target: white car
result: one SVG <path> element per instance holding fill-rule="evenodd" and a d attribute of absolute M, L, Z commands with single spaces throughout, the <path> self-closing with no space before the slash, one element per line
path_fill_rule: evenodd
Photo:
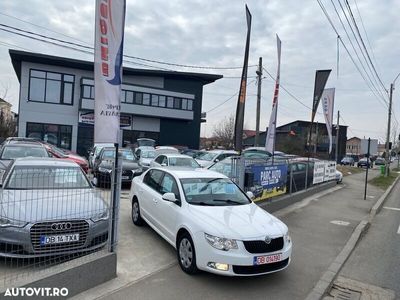
<path fill-rule="evenodd" d="M 146 167 L 148 168 L 149 167 L 151 162 L 155 159 L 156 155 L 156 152 L 153 147 L 148 149 L 141 149 L 141 151 L 136 153 L 140 154 L 136 156 L 140 157 L 139 158 L 139 165 L 146 168 Z"/>
<path fill-rule="evenodd" d="M 335 178 L 337 183 L 342 183 L 343 177 L 342 171 L 341 173 L 339 170 L 336 170 L 335 174 Z"/>
<path fill-rule="evenodd" d="M 235 151 L 231 150 L 212 150 L 204 153 L 197 157 L 196 160 L 202 167 L 206 168 L 217 162 L 222 160 L 226 158 L 227 157 L 238 155 L 239 154 Z"/>
<path fill-rule="evenodd" d="M 150 164 L 150 167 L 186 167 L 195 169 L 196 168 L 201 168 L 201 167 L 197 162 L 196 160 L 189 156 L 180 154 L 160 154 L 162 155 L 158 155 Z"/>
<path fill-rule="evenodd" d="M 182 170 L 161 168 L 151 168 L 140 176 L 133 179 L 130 196 L 132 200 L 132 220 L 135 225 L 140 226 L 146 223 L 177 250 L 178 261 L 183 271 L 189 274 L 193 274 L 201 270 L 222 275 L 233 276 L 248 276 L 266 274 L 285 269 L 290 263 L 292 248 L 292 242 L 285 224 L 259 207 L 250 200 L 252 193 L 244 194 L 232 181 L 222 174 L 203 169 L 190 170 L 186 169 Z"/>

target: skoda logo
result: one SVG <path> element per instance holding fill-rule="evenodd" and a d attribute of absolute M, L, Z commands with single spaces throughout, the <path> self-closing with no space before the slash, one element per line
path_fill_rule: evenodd
<path fill-rule="evenodd" d="M 267 236 L 266 236 L 264 241 L 265 241 L 266 244 L 270 244 L 272 240 L 271 237 Z"/>
<path fill-rule="evenodd" d="M 64 222 L 66 223 L 55 223 L 51 224 L 51 229 L 55 231 L 64 230 L 68 230 L 72 228 L 72 224 L 68 222 Z"/>

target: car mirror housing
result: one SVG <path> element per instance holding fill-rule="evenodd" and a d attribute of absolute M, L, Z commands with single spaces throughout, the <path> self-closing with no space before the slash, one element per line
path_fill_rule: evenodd
<path fill-rule="evenodd" d="M 165 193 L 164 195 L 163 193 L 162 199 L 170 202 L 174 202 L 174 204 L 177 200 L 174 193 Z"/>
<path fill-rule="evenodd" d="M 247 197 L 249 197 L 252 201 L 255 197 L 254 195 L 253 192 L 249 191 L 248 191 L 246 193 Z"/>

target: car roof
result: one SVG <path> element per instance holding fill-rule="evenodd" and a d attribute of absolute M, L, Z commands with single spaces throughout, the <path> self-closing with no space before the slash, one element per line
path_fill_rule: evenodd
<path fill-rule="evenodd" d="M 12 141 L 14 142 L 5 145 L 2 147 L 21 147 L 19 146 L 26 147 L 31 147 L 42 148 L 46 149 L 45 148 L 41 143 L 32 141 L 33 142 L 27 141 Z"/>
<path fill-rule="evenodd" d="M 206 152 L 215 153 L 232 153 L 236 154 L 238 153 L 234 150 L 222 150 L 214 149 L 216 150 L 211 150 Z"/>
<path fill-rule="evenodd" d="M 168 153 L 162 154 L 162 153 L 157 156 L 157 157 L 162 155 L 167 157 L 168 158 L 188 158 L 193 159 L 192 157 L 187 155 L 176 153 Z"/>
<path fill-rule="evenodd" d="M 155 169 L 162 170 L 162 171 L 170 173 L 176 177 L 180 179 L 191 178 L 228 178 L 228 177 L 220 173 L 206 169 L 201 168 L 193 169 L 192 169 L 181 167 L 168 168 L 156 167 L 157 168 L 152 168 L 150 169 Z"/>
<path fill-rule="evenodd" d="M 28 157 L 24 158 L 19 158 L 14 161 L 14 165 L 17 166 L 50 166 L 69 167 L 79 167 L 76 163 L 70 160 L 64 160 L 53 158 L 43 158 L 31 157 Z"/>

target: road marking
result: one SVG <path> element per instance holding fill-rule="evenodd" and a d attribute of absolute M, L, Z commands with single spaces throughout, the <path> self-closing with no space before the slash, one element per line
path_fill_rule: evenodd
<path fill-rule="evenodd" d="M 350 225 L 350 222 L 343 221 L 339 220 L 334 220 L 329 222 L 336 225 L 346 226 Z"/>
<path fill-rule="evenodd" d="M 384 206 L 383 208 L 385 209 L 397 211 L 400 211 L 400 208 L 390 207 L 388 207 Z"/>

